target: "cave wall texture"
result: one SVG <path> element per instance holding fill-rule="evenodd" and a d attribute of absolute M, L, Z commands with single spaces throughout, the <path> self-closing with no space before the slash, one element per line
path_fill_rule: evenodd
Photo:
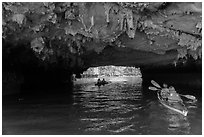
<path fill-rule="evenodd" d="M 32 72 L 34 78 L 37 74 L 52 79 L 58 77 L 63 80 L 72 73 L 81 73 L 90 66 L 111 65 L 119 65 L 147 67 L 150 66 L 166 66 L 172 64 L 176 66 L 179 64 L 185 64 L 188 59 L 195 60 L 195 62 L 201 62 L 202 46 L 202 2 L 177 3 L 161 2 L 117 2 L 114 3 L 100 2 L 93 3 L 87 2 L 12 2 L 2 2 L 2 31 L 3 71 L 17 71 L 26 77 L 30 77 Z"/>

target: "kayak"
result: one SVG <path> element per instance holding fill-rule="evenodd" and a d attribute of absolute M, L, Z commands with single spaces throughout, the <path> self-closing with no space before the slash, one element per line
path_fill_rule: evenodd
<path fill-rule="evenodd" d="M 159 101 L 160 101 L 160 103 L 169 109 L 170 109 L 185 116 L 187 116 L 188 111 L 184 104 L 182 103 L 184 102 L 179 102 L 171 103 L 163 99 L 160 93 L 162 92 L 160 91 L 157 92 L 157 93 Z"/>
<path fill-rule="evenodd" d="M 110 83 L 108 82 L 98 82 L 94 85 L 96 86 L 100 86 L 102 85 L 105 86 L 103 85 Z"/>

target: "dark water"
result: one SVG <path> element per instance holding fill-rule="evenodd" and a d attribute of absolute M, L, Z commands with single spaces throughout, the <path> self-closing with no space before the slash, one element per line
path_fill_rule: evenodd
<path fill-rule="evenodd" d="M 140 78 L 126 78 L 118 81 L 113 80 L 112 83 L 99 88 L 94 86 L 93 81 L 82 81 L 75 85 L 74 90 L 72 95 L 66 94 L 61 95 L 57 94 L 37 96 L 33 95 L 27 96 L 16 96 L 4 98 L 3 107 L 3 134 L 82 134 L 110 134 L 108 135 L 116 134 L 120 135 L 125 134 L 133 134 L 137 135 L 144 134 L 148 135 L 157 134 L 175 134 L 173 135 L 182 134 L 202 134 L 202 104 L 200 98 L 197 103 L 192 103 L 187 100 L 186 105 L 189 111 L 187 118 L 166 108 L 158 102 L 158 100 L 155 91 L 149 91 L 147 87 L 142 87 L 142 82 Z M 202 91 L 194 91 L 198 93 Z"/>

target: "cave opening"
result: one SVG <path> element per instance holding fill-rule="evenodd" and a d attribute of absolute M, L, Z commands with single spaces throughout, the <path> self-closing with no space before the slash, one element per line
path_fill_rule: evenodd
<path fill-rule="evenodd" d="M 109 77 L 113 76 L 117 77 L 122 76 L 137 76 L 142 77 L 142 75 L 140 69 L 140 68 L 133 67 L 127 66 L 121 66 L 107 65 L 107 66 L 91 67 L 87 69 L 87 70 L 83 72 L 82 77 L 82 78 L 95 77 Z"/>
<path fill-rule="evenodd" d="M 131 78 L 138 78 L 139 81 L 142 81 L 142 74 L 140 68 L 133 67 L 127 66 L 120 66 L 108 65 L 106 66 L 90 67 L 80 75 L 80 78 L 77 78 L 75 73 L 74 75 L 73 73 L 73 78 L 74 84 L 84 83 L 88 83 L 93 82 L 91 83 L 96 83 L 95 85 L 101 86 L 102 85 L 104 86 L 105 84 L 100 84 L 100 82 L 104 82 L 108 84 L 108 83 L 117 82 L 133 82 L 135 81 L 133 79 L 128 79 Z M 133 80 L 133 81 L 129 81 L 132 80 Z"/>

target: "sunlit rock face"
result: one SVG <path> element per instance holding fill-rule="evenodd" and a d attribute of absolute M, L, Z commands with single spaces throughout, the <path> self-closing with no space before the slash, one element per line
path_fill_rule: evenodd
<path fill-rule="evenodd" d="M 83 71 L 82 77 L 86 78 L 93 77 L 113 77 L 132 76 L 136 76 L 141 77 L 142 75 L 140 69 L 141 68 L 130 67 L 118 66 L 114 66 L 110 65 L 112 66 L 105 66 L 95 67 L 91 67 L 84 72 Z"/>
<path fill-rule="evenodd" d="M 24 46 L 26 50 L 31 50 L 34 55 L 38 58 L 40 63 L 44 64 L 59 64 L 61 60 L 63 62 L 61 67 L 67 67 L 74 70 L 76 68 L 81 69 L 85 69 L 91 66 L 97 66 L 106 64 L 133 65 L 138 66 L 159 65 L 177 64 L 181 59 L 183 63 L 187 58 L 191 57 L 196 60 L 201 59 L 202 49 L 202 3 L 147 3 L 149 2 L 141 3 L 128 3 L 124 2 L 114 3 L 96 3 L 54 2 L 56 3 L 48 2 L 2 2 L 2 24 L 3 54 L 10 54 L 10 49 L 14 49 L 17 47 Z M 111 46 L 114 50 L 108 51 Z M 110 55 L 114 55 L 113 59 Z M 28 62 L 30 60 L 24 60 Z"/>

